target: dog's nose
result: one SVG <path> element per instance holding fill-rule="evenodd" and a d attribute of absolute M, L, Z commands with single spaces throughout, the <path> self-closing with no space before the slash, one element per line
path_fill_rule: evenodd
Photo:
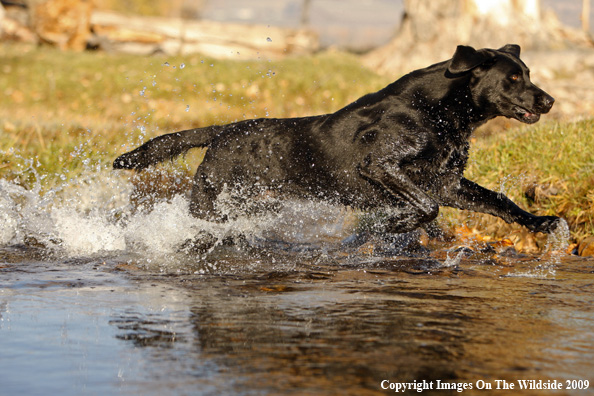
<path fill-rule="evenodd" d="M 547 94 L 543 94 L 540 99 L 541 108 L 544 113 L 548 112 L 552 107 L 555 101 L 555 99 L 551 96 Z"/>

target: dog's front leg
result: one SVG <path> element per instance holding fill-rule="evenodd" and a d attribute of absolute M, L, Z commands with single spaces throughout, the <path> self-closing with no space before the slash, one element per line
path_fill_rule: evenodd
<path fill-rule="evenodd" d="M 439 205 L 431 198 L 411 181 L 404 173 L 400 172 L 396 166 L 383 167 L 377 166 L 368 166 L 360 170 L 360 175 L 369 180 L 377 187 L 382 188 L 392 196 L 396 209 L 390 213 L 384 231 L 390 233 L 403 233 L 412 231 L 433 220 L 437 217 L 439 209 Z"/>
<path fill-rule="evenodd" d="M 477 212 L 485 213 L 499 217 L 508 223 L 515 222 L 524 226 L 534 232 L 542 232 L 549 233 L 557 228 L 561 219 L 555 216 L 537 216 L 523 210 L 502 193 L 498 193 L 487 189 L 465 178 L 461 178 L 456 188 L 443 189 L 440 195 L 443 200 L 442 204 L 460 209 L 471 210 Z"/>

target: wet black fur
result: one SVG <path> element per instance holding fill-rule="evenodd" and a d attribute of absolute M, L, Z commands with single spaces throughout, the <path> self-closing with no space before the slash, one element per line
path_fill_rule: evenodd
<path fill-rule="evenodd" d="M 176 156 L 194 147 L 208 147 L 203 163 L 198 167 L 191 196 L 191 211 L 195 216 L 212 221 L 225 221 L 226 216 L 215 208 L 214 202 L 223 189 L 241 187 L 242 195 L 256 195 L 267 189 L 278 196 L 325 200 L 364 209 L 393 207 L 383 230 L 394 233 L 411 231 L 436 218 L 440 205 L 490 214 L 525 226 L 533 231 L 549 232 L 557 226 L 559 218 L 551 216 L 535 216 L 521 209 L 503 194 L 490 191 L 463 177 L 469 149 L 469 139 L 473 130 L 490 119 L 500 116 L 517 119 L 526 123 L 534 123 L 553 106 L 554 99 L 529 81 L 529 70 L 519 57 L 520 46 L 507 45 L 497 50 L 459 46 L 452 59 L 412 72 L 377 92 L 365 96 L 332 114 L 299 118 L 246 120 L 227 125 L 206 127 L 159 136 L 114 160 L 114 168 L 141 170 L 151 165 Z"/>

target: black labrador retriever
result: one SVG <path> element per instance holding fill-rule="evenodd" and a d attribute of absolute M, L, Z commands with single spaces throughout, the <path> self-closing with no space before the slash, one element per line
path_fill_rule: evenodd
<path fill-rule="evenodd" d="M 377 92 L 366 95 L 334 113 L 300 118 L 276 119 L 261 118 L 177 132 L 157 137 L 116 159 L 113 168 L 139 170 L 179 155 L 194 147 L 209 147 L 195 177 L 191 199 L 191 212 L 199 218 L 220 222 L 229 218 L 214 203 L 225 189 L 239 189 L 244 196 L 255 196 L 267 190 L 277 196 L 324 200 L 366 210 L 384 208 L 389 212 L 382 230 L 389 233 L 409 232 L 435 219 L 441 205 L 490 214 L 525 226 L 535 232 L 552 232 L 561 219 L 553 216 L 537 216 L 524 211 L 504 195 L 487 189 L 463 177 L 469 149 L 469 139 L 474 129 L 497 116 L 512 118 L 528 124 L 534 123 L 552 108 L 555 99 L 530 82 L 529 69 L 519 58 L 520 46 L 509 44 L 497 50 L 458 46 L 452 59 L 412 72 Z"/>

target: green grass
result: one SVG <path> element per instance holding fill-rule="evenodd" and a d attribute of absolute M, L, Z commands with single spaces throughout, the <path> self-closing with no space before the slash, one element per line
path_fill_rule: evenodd
<path fill-rule="evenodd" d="M 17 116 L 20 120 L 30 117 L 57 119 L 64 118 L 134 123 L 141 120 L 156 127 L 178 127 L 190 124 L 204 125 L 267 115 L 284 117 L 333 111 L 372 89 L 381 88 L 387 81 L 360 66 L 355 57 L 344 54 L 327 54 L 306 58 L 292 58 L 282 61 L 220 61 L 196 55 L 181 57 L 142 57 L 89 52 L 83 53 L 58 52 L 49 48 L 19 47 L 0 45 L 0 87 L 3 117 Z"/>
<path fill-rule="evenodd" d="M 570 225 L 575 239 L 594 234 L 594 140 L 594 119 L 571 123 L 545 122 L 534 126 L 518 128 L 477 140 L 471 152 L 471 159 L 466 173 L 467 177 L 495 190 L 504 192 L 517 203 L 531 212 L 541 215 L 557 215 L 566 219 Z M 527 197 L 525 192 L 535 185 L 550 192 L 539 197 L 535 200 Z"/>
<path fill-rule="evenodd" d="M 46 186 L 50 187 L 66 174 L 74 178 L 89 161 L 107 166 L 116 156 L 151 137 L 176 130 L 257 117 L 291 117 L 333 112 L 366 93 L 376 91 L 391 81 L 362 67 L 355 56 L 339 53 L 325 53 L 310 57 L 287 58 L 280 61 L 218 61 L 198 55 L 179 57 L 145 57 L 88 52 L 81 53 L 61 52 L 51 48 L 2 44 L 0 48 L 0 178 L 21 177 L 28 161 L 34 160 Z M 575 240 L 594 233 L 594 159 L 594 120 L 571 123 L 546 122 L 546 117 L 536 126 L 517 127 L 475 138 L 466 176 L 492 189 L 502 190 L 523 207 L 536 214 L 561 215 L 569 221 Z M 443 219 L 455 222 L 469 222 L 491 234 L 512 232 L 488 216 L 478 216 L 445 209 Z M 526 198 L 524 191 L 534 184 L 553 190 L 556 194 L 542 195 L 535 201 Z M 193 170 L 197 161 L 188 159 Z"/>
<path fill-rule="evenodd" d="M 329 53 L 308 57 L 287 58 L 281 61 L 220 61 L 198 55 L 171 57 L 158 56 L 145 57 L 97 52 L 61 52 L 52 48 L 2 44 L 0 48 L 0 176 L 9 178 L 20 158 L 36 158 L 41 165 L 40 169 L 52 175 L 65 168 L 75 174 L 80 158 L 69 154 L 82 144 L 87 152 L 95 153 L 98 161 L 110 162 L 117 155 L 151 137 L 176 130 L 225 123 L 255 117 L 291 117 L 332 112 L 370 91 L 383 87 L 388 81 L 361 66 L 355 56 L 338 53 Z"/>

